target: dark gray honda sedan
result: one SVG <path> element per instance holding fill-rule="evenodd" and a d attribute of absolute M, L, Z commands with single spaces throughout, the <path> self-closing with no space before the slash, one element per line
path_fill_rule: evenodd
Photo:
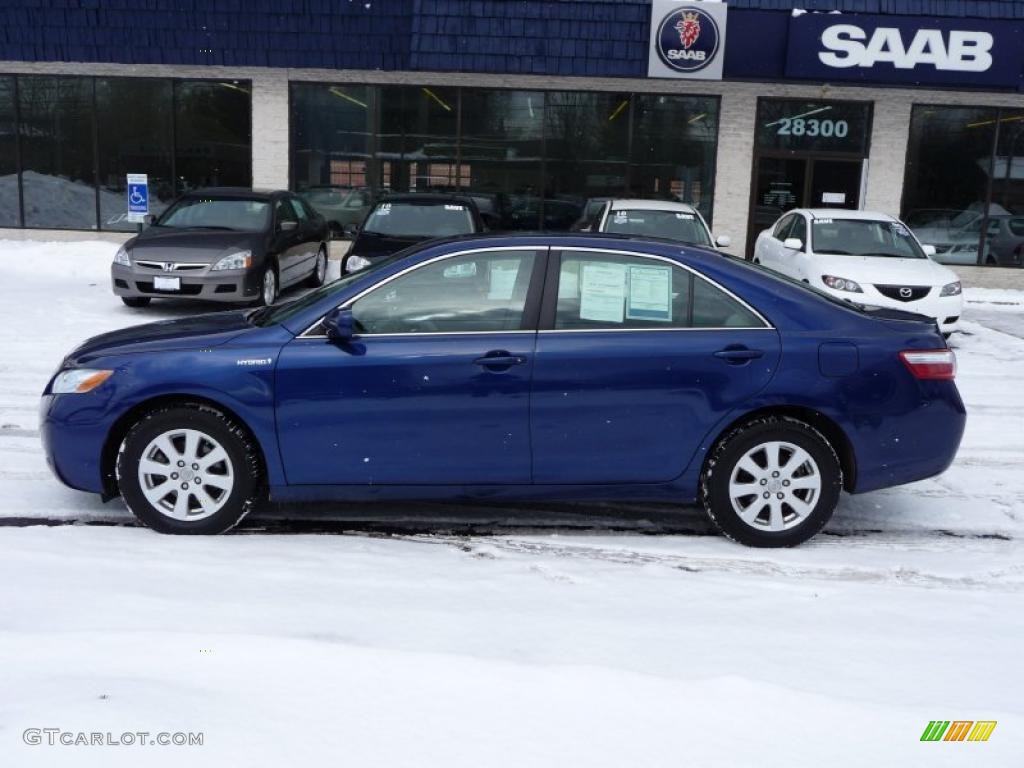
<path fill-rule="evenodd" d="M 304 281 L 313 286 L 320 286 L 325 280 L 329 233 L 327 223 L 306 201 L 290 192 L 236 188 L 199 189 L 178 199 L 148 227 L 118 250 L 112 268 L 113 291 L 129 307 L 144 307 L 154 298 L 184 298 L 265 305 L 273 304 L 281 290 Z"/>

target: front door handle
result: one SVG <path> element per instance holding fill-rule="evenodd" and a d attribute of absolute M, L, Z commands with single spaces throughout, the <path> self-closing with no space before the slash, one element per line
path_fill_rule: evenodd
<path fill-rule="evenodd" d="M 714 356 L 724 360 L 731 365 L 741 365 L 747 363 L 752 360 L 762 357 L 764 353 L 762 350 L 750 349 L 745 347 L 738 346 L 734 347 L 730 347 L 714 352 Z"/>
<path fill-rule="evenodd" d="M 526 363 L 526 358 L 521 356 L 512 355 L 506 351 L 500 350 L 496 350 L 488 353 L 481 357 L 474 360 L 474 364 L 487 368 L 497 369 L 504 368 L 509 368 L 512 366 Z"/>

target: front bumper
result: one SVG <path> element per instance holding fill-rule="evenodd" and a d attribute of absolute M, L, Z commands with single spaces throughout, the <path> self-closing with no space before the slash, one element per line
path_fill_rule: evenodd
<path fill-rule="evenodd" d="M 819 286 L 823 290 L 839 299 L 855 303 L 910 312 L 926 316 L 936 321 L 942 333 L 947 334 L 959 330 L 963 307 L 963 294 L 940 297 L 941 287 L 932 287 L 927 295 L 917 300 L 903 301 L 892 299 L 880 293 L 873 285 L 861 283 L 863 293 L 852 293 L 830 289 L 819 282 Z"/>
<path fill-rule="evenodd" d="M 126 266 L 114 263 L 111 268 L 112 289 L 115 295 L 127 298 L 173 298 L 238 303 L 248 303 L 258 298 L 260 291 L 259 276 L 255 270 L 230 270 L 212 271 L 208 266 L 200 269 L 165 271 L 132 265 Z M 155 277 L 176 278 L 181 282 L 179 290 L 163 290 L 155 288 L 154 281 Z"/>

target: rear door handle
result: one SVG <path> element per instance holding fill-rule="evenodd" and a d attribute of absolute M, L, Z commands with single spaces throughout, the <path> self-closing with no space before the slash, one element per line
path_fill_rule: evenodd
<path fill-rule="evenodd" d="M 751 349 L 744 347 L 730 347 L 714 352 L 714 356 L 724 360 L 728 363 L 734 365 L 740 365 L 763 356 L 764 352 L 761 350 Z"/>
<path fill-rule="evenodd" d="M 508 368 L 512 366 L 526 363 L 526 358 L 521 356 L 512 355 L 504 351 L 494 351 L 472 361 L 477 365 L 487 368 Z"/>

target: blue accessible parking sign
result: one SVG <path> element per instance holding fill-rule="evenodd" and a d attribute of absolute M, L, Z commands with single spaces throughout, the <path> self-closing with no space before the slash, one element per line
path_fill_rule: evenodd
<path fill-rule="evenodd" d="M 127 174 L 127 196 L 129 219 L 139 221 L 149 212 L 148 174 Z"/>

